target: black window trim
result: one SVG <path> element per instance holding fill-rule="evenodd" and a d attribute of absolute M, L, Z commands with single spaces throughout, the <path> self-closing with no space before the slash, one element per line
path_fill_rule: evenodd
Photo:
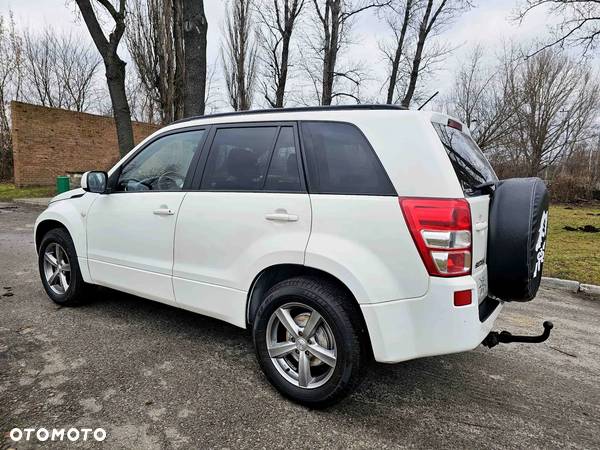
<path fill-rule="evenodd" d="M 192 181 L 192 178 L 201 155 L 201 153 L 211 129 L 211 125 L 195 125 L 197 126 L 184 127 L 166 131 L 155 136 L 129 156 L 126 160 L 122 162 L 109 178 L 108 183 L 110 194 L 126 194 L 170 192 L 189 192 Z M 183 186 L 181 190 L 154 190 L 132 191 L 116 191 L 118 181 L 124 167 L 128 164 L 142 152 L 155 142 L 162 138 L 173 135 L 193 131 L 205 131 L 201 138 L 187 171 Z"/>
<path fill-rule="evenodd" d="M 303 120 L 299 122 L 300 136 L 302 147 L 302 154 L 303 162 L 306 168 L 305 175 L 308 171 L 308 162 L 306 158 L 307 146 L 304 141 L 312 138 L 309 137 L 310 133 L 305 130 L 304 125 L 307 123 L 332 123 L 349 125 L 358 131 L 358 132 L 363 138 L 386 178 L 391 188 L 390 193 L 358 193 L 336 192 L 323 192 L 317 191 L 315 187 L 311 185 L 309 178 L 306 174 L 306 181 L 308 188 L 308 192 L 312 195 L 334 195 L 357 196 L 393 197 L 397 197 L 398 195 L 394 185 L 391 180 L 385 168 L 371 144 L 369 140 L 360 128 L 354 123 L 345 121 L 327 120 Z M 314 148 L 314 143 L 311 147 Z"/>
<path fill-rule="evenodd" d="M 267 193 L 290 194 L 308 194 L 304 171 L 300 138 L 297 121 L 264 121 L 254 122 L 237 122 L 212 124 L 210 131 L 205 139 L 203 147 L 200 152 L 200 156 L 188 191 L 193 192 L 247 193 Z M 273 190 L 260 189 L 252 190 L 230 189 L 232 190 L 220 189 L 210 189 L 202 188 L 202 182 L 213 143 L 217 131 L 221 129 L 238 128 L 256 128 L 259 127 L 273 127 L 277 128 L 270 150 L 271 151 L 270 160 L 272 157 L 279 134 L 282 127 L 291 127 L 293 130 L 296 149 L 300 182 L 300 189 L 291 191 Z M 266 181 L 265 176 L 265 183 L 262 184 L 264 188 Z M 268 166 L 266 174 L 268 175 Z"/>

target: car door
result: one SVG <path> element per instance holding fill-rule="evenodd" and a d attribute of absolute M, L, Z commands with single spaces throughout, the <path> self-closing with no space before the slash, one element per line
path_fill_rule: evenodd
<path fill-rule="evenodd" d="M 191 179 L 191 168 L 197 161 L 205 132 L 202 128 L 175 132 L 159 136 L 143 147 L 110 176 L 111 194 L 99 195 L 92 205 L 87 216 L 87 246 L 89 270 L 94 283 L 114 288 L 148 298 L 173 304 L 174 298 L 171 279 L 173 262 L 173 242 L 177 215 Z"/>
<path fill-rule="evenodd" d="M 247 294 L 254 279 L 264 268 L 277 264 L 302 264 L 311 226 L 311 207 L 302 172 L 296 127 L 296 123 L 266 123 L 260 124 L 214 126 L 205 147 L 210 149 L 203 154 L 194 183 L 196 191 L 189 192 L 182 203 L 176 230 L 174 255 L 173 284 L 177 303 L 183 307 L 245 327 L 245 311 Z"/>

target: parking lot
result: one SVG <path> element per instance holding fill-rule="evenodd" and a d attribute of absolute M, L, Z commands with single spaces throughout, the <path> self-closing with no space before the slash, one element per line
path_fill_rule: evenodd
<path fill-rule="evenodd" d="M 543 320 L 552 320 L 556 326 L 549 341 L 539 345 L 510 344 L 489 350 L 481 347 L 469 353 L 422 359 L 395 365 L 373 365 L 361 388 L 350 398 L 329 410 L 312 411 L 283 399 L 266 381 L 256 363 L 249 332 L 202 316 L 108 290 L 100 290 L 93 302 L 78 308 L 59 308 L 47 299 L 38 277 L 32 230 L 39 208 L 20 206 L 15 209 L 0 209 L 0 440 L 0 448 L 28 448 L 24 443 L 14 445 L 6 433 L 14 427 L 78 428 L 105 428 L 108 435 L 104 443 L 81 443 L 77 445 L 134 448 L 333 447 L 338 448 L 395 447 L 496 448 L 598 448 L 600 444 L 600 299 L 543 288 L 537 299 L 528 304 L 512 304 L 505 308 L 495 329 L 539 334 Z"/>

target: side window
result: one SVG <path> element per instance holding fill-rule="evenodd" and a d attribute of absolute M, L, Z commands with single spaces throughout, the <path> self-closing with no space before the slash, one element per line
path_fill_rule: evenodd
<path fill-rule="evenodd" d="M 260 191 L 265 183 L 265 179 L 278 127 L 260 127 L 224 128 L 217 130 L 211 147 L 201 185 L 201 189 L 213 190 Z"/>
<path fill-rule="evenodd" d="M 308 176 L 311 193 L 386 195 L 397 195 L 386 173 L 366 139 L 356 127 L 350 124 L 330 122 L 304 122 L 302 126 L 302 131 L 306 145 L 308 168 Z"/>
<path fill-rule="evenodd" d="M 124 166 L 117 182 L 116 191 L 147 191 L 151 190 L 166 191 L 174 191 L 181 190 L 193 157 L 198 149 L 205 130 L 195 130 L 168 135 L 158 139 L 146 147 Z"/>
<path fill-rule="evenodd" d="M 293 127 L 281 127 L 268 170 L 265 186 L 265 190 L 272 191 L 301 191 L 300 177 L 298 165 L 298 159 L 294 137 Z"/>

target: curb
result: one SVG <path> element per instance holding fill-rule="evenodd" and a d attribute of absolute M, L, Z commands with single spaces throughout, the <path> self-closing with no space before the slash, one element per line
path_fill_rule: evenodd
<path fill-rule="evenodd" d="M 50 202 L 51 198 L 47 198 L 43 197 L 44 198 L 23 198 L 13 199 L 14 203 L 31 205 L 38 206 L 48 206 L 49 202 Z"/>
<path fill-rule="evenodd" d="M 548 288 L 554 288 L 566 290 L 573 293 L 580 293 L 580 292 L 597 296 L 600 300 L 600 286 L 596 285 L 581 283 L 577 281 L 573 280 L 567 280 L 555 278 L 547 277 L 542 277 L 542 286 Z"/>

